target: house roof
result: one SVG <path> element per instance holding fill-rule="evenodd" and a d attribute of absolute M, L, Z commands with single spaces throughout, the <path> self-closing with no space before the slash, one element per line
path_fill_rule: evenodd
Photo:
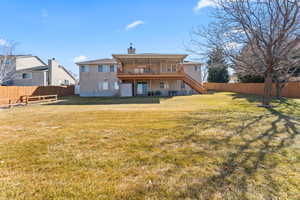
<path fill-rule="evenodd" d="M 34 56 L 29 54 L 27 55 L 7 55 L 8 57 L 23 58 L 32 58 L 33 57 L 40 61 L 42 64 L 46 66 L 47 64 L 37 56 Z M 0 55 L 0 58 L 6 56 L 4 55 Z"/>
<path fill-rule="evenodd" d="M 185 61 L 184 60 L 183 65 L 203 65 L 203 63 L 192 61 Z"/>
<path fill-rule="evenodd" d="M 49 69 L 49 67 L 47 66 L 35 66 L 37 67 L 28 68 L 17 70 L 18 72 L 23 71 L 44 71 Z"/>
<path fill-rule="evenodd" d="M 143 54 L 115 54 L 111 55 L 114 56 L 112 57 L 118 60 L 121 59 L 145 59 L 149 58 L 156 59 L 178 59 L 182 60 L 186 58 L 189 55 L 183 54 L 163 54 L 149 53 L 145 53 Z"/>
<path fill-rule="evenodd" d="M 75 82 L 76 80 L 76 79 L 64 66 L 60 65 L 58 66 L 63 69 L 70 77 L 74 79 Z"/>
<path fill-rule="evenodd" d="M 85 61 L 75 63 L 78 65 L 95 64 L 117 64 L 117 61 L 114 59 L 104 58 L 106 59 L 100 59 Z"/>

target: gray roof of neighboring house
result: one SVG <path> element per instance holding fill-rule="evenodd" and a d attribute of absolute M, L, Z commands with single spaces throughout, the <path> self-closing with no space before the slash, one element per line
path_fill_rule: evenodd
<path fill-rule="evenodd" d="M 71 77 L 76 81 L 77 80 L 65 67 L 61 65 L 58 66 L 60 67 Z"/>
<path fill-rule="evenodd" d="M 49 67 L 47 66 L 38 66 L 36 67 L 28 68 L 17 70 L 18 72 L 21 71 L 44 71 L 49 69 Z"/>
<path fill-rule="evenodd" d="M 78 65 L 93 64 L 117 64 L 117 61 L 115 59 L 111 59 L 105 58 L 107 59 L 100 59 L 85 61 L 75 63 Z"/>
<path fill-rule="evenodd" d="M 34 57 L 40 61 L 43 65 L 48 65 L 46 63 L 37 56 L 34 56 L 29 54 L 27 55 L 7 55 L 9 56 L 19 58 L 29 58 Z M 0 57 L 3 57 L 5 55 L 0 55 Z"/>
<path fill-rule="evenodd" d="M 203 63 L 192 61 L 184 61 L 183 64 L 186 65 L 203 65 Z"/>

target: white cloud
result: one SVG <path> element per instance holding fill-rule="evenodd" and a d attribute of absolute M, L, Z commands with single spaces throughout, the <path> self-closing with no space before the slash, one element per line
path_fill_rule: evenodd
<path fill-rule="evenodd" d="M 228 42 L 225 46 L 225 48 L 229 50 L 236 49 L 242 46 L 240 45 L 242 44 L 240 44 L 236 42 Z"/>
<path fill-rule="evenodd" d="M 139 20 L 132 22 L 132 23 L 127 25 L 126 28 L 126 30 L 129 30 L 138 26 L 144 24 L 144 21 L 140 20 Z"/>
<path fill-rule="evenodd" d="M 75 57 L 73 60 L 74 63 L 84 61 L 89 57 L 82 55 Z"/>
<path fill-rule="evenodd" d="M 205 7 L 212 7 L 216 6 L 216 2 L 215 4 L 214 0 L 199 0 L 197 4 L 194 8 L 194 12 L 197 12 L 201 9 Z"/>
<path fill-rule="evenodd" d="M 7 45 L 7 41 L 5 39 L 1 38 L 0 39 L 0 46 L 4 46 Z"/>

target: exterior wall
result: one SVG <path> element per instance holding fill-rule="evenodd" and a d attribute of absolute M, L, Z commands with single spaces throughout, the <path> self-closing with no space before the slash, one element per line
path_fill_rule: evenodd
<path fill-rule="evenodd" d="M 80 75 L 80 96 L 119 96 L 121 91 L 114 88 L 114 82 L 121 82 L 117 77 L 117 72 L 98 72 L 98 64 L 91 64 L 89 65 L 84 65 L 89 67 L 89 72 L 82 72 L 79 67 Z M 139 80 L 135 82 L 148 82 L 148 91 L 155 92 L 160 91 L 162 95 L 169 95 L 169 91 L 176 91 L 178 95 L 195 94 L 193 93 L 197 93 L 187 85 L 183 88 L 182 87 L 183 81 L 179 80 L 163 80 L 167 86 L 164 88 L 160 88 L 160 80 Z M 159 62 L 155 62 L 147 63 L 125 63 L 122 67 L 123 72 L 128 73 L 135 73 L 135 68 L 150 68 L 150 73 L 174 73 L 174 69 L 168 70 L 168 67 L 176 67 L 176 70 L 178 70 L 179 63 L 170 61 L 171 62 Z M 201 70 L 195 72 L 195 67 L 198 64 L 184 64 L 184 72 L 191 76 L 192 78 L 201 83 L 202 78 L 201 75 Z M 109 90 L 103 90 L 98 83 L 108 81 L 109 85 Z M 132 82 L 130 81 L 123 81 L 126 82 Z"/>
<path fill-rule="evenodd" d="M 45 63 L 41 62 L 40 60 L 33 56 L 31 57 L 17 57 L 16 62 L 16 70 L 20 70 L 30 68 L 42 66 L 46 66 Z"/>
<path fill-rule="evenodd" d="M 119 94 L 119 90 L 114 89 L 114 82 L 118 81 L 119 83 L 119 79 L 117 77 L 117 72 L 98 72 L 98 65 L 86 65 L 90 67 L 88 72 L 81 72 L 81 69 L 80 72 L 80 96 L 118 96 Z M 103 90 L 101 89 L 99 84 L 100 82 L 104 82 L 106 79 L 109 83 L 109 89 L 107 90 Z"/>
<path fill-rule="evenodd" d="M 69 81 L 69 85 L 75 85 L 75 81 L 73 77 L 68 74 L 62 67 L 61 68 L 59 64 L 55 59 L 54 61 L 53 59 L 48 61 L 49 69 L 49 73 L 50 85 L 57 86 L 64 85 L 65 81 L 65 80 Z"/>
<path fill-rule="evenodd" d="M 202 83 L 202 78 L 201 67 L 200 65 L 190 64 L 185 64 L 184 67 L 184 72 L 200 83 Z M 194 90 L 187 85 L 185 83 L 185 88 L 184 90 L 190 93 L 197 93 Z M 198 71 L 195 70 L 195 66 L 200 66 L 200 70 Z"/>
<path fill-rule="evenodd" d="M 190 76 L 195 80 L 199 82 L 200 83 L 202 83 L 201 70 L 201 66 L 199 65 L 184 65 L 184 72 L 186 73 Z M 195 66 L 200 66 L 200 70 L 199 71 L 195 71 Z"/>
<path fill-rule="evenodd" d="M 48 72 L 46 71 L 21 71 L 16 73 L 15 72 L 14 78 L 12 81 L 12 85 L 19 86 L 46 86 L 47 84 L 47 80 Z M 28 79 L 23 79 L 22 76 L 23 73 L 30 73 L 32 74 L 32 78 Z"/>

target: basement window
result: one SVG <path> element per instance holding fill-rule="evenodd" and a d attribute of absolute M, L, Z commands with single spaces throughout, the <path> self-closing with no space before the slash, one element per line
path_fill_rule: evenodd
<path fill-rule="evenodd" d="M 160 83 L 160 88 L 163 89 L 165 88 L 165 84 L 162 80 Z"/>
<path fill-rule="evenodd" d="M 22 75 L 22 79 L 32 79 L 32 74 L 30 73 L 23 73 Z"/>

